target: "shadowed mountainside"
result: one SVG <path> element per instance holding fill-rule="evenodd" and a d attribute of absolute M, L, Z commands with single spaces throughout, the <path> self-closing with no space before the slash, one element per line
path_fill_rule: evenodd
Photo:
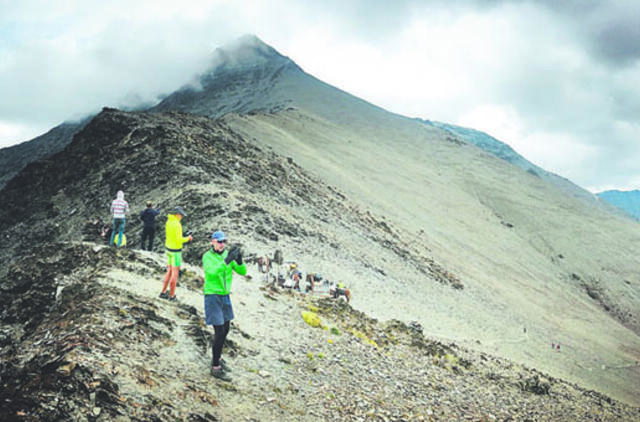
<path fill-rule="evenodd" d="M 46 158 L 62 150 L 71 140 L 74 134 L 78 132 L 89 121 L 88 119 L 76 123 L 66 122 L 59 125 L 50 130 L 46 133 L 26 142 L 16 145 L 0 149 L 0 189 L 23 168 L 31 162 Z"/>

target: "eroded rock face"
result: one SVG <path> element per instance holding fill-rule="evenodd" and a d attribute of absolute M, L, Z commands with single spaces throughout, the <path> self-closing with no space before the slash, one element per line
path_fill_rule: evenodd
<path fill-rule="evenodd" d="M 122 415 L 149 414 L 163 415 L 162 411 L 136 410 L 133 402 L 124 401 L 120 384 L 130 382 L 126 379 L 132 376 L 137 384 L 156 385 L 144 362 L 158 357 L 154 349 L 159 344 L 173 344 L 171 334 L 178 322 L 193 327 L 189 332 L 200 339 L 204 335 L 195 329 L 202 324 L 194 308 L 182 305 L 175 321 L 160 315 L 155 304 L 138 296 L 128 295 L 97 282 L 98 274 L 106 268 L 123 261 L 133 263 L 140 259 L 126 251 L 96 247 L 89 244 L 59 245 L 47 259 L 25 259 L 14 263 L 9 273 L 20 278 L 16 283 L 22 290 L 13 289 L 4 292 L 0 308 L 3 323 L 8 323 L 2 334 L 10 339 L 0 350 L 2 361 L 0 376 L 2 381 L 0 415 L 1 420 L 93 420 L 100 416 L 106 421 Z"/>

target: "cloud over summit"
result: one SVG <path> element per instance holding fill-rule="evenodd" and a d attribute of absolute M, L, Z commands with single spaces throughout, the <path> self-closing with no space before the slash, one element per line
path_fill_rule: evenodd
<path fill-rule="evenodd" d="M 443 0 L 386 2 L 258 0 L 233 4 L 223 1 L 200 1 L 178 4 L 167 1 L 64 2 L 53 8 L 46 2 L 29 0 L 5 4 L 0 19 L 0 89 L 5 99 L 0 105 L 0 146 L 33 138 L 63 121 L 110 106 L 122 106 L 153 102 L 190 82 L 210 66 L 214 50 L 244 34 L 254 34 L 317 78 L 396 113 L 477 128 L 507 143 L 531 161 L 594 191 L 613 187 L 627 190 L 640 184 L 640 171 L 620 164 L 622 151 L 639 160 L 636 144 L 640 134 L 640 3 L 628 1 L 572 0 L 511 0 L 448 2 Z"/>

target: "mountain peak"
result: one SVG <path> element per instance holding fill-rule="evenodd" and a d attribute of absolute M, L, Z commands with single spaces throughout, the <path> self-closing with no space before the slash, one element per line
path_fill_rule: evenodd
<path fill-rule="evenodd" d="M 215 118 L 229 112 L 245 113 L 257 110 L 275 111 L 285 108 L 291 103 L 290 99 L 274 94 L 279 82 L 288 75 L 302 71 L 291 59 L 282 55 L 254 35 L 245 35 L 222 47 L 215 50 L 209 68 L 199 75 L 196 83 L 182 88 L 166 98 L 150 111 L 163 111 L 170 110 L 187 112 Z"/>
<path fill-rule="evenodd" d="M 230 42 L 221 48 L 219 49 L 229 50 L 247 48 L 252 48 L 265 51 L 270 50 L 276 51 L 272 47 L 267 44 L 254 34 L 246 34 Z"/>
<path fill-rule="evenodd" d="M 220 69 L 233 69 L 247 67 L 261 66 L 273 61 L 280 63 L 291 60 L 277 52 L 274 48 L 265 43 L 255 35 L 247 34 L 214 51 L 210 71 L 214 72 Z"/>

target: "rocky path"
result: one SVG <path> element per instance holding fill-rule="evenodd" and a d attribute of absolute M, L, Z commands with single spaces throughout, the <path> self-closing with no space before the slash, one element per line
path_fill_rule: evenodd
<path fill-rule="evenodd" d="M 424 337 L 419 326 L 396 321 L 378 322 L 341 301 L 324 298 L 311 298 L 294 292 L 268 289 L 251 267 L 248 277 L 236 277 L 232 298 L 236 315 L 224 354 L 232 369 L 233 382 L 222 382 L 209 376 L 211 329 L 204 325 L 201 293 L 202 273 L 198 267 L 186 265 L 180 279 L 176 304 L 158 298 L 164 269 L 161 255 L 80 244 L 71 246 L 51 258 L 51 262 L 73 266 L 66 277 L 59 278 L 55 302 L 44 320 L 32 333 L 21 336 L 3 329 L 3 336 L 14 335 L 18 343 L 2 347 L 2 387 L 0 411 L 1 420 L 157 421 L 172 420 L 199 421 L 344 421 L 524 420 L 640 420 L 640 410 L 591 391 L 504 360 Z"/>

